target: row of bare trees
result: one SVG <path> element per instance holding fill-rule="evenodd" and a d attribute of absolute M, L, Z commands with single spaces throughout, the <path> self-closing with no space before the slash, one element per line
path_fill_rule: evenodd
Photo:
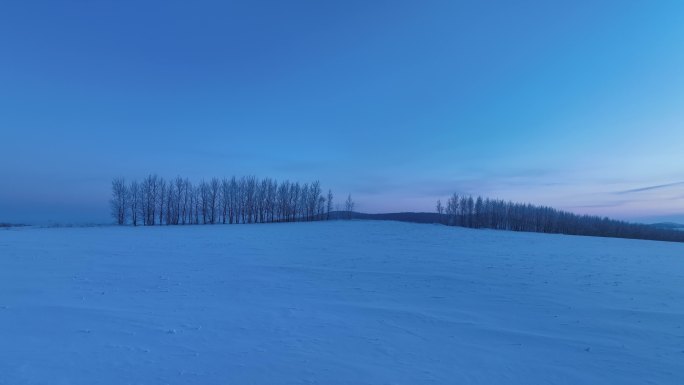
<path fill-rule="evenodd" d="M 664 229 L 642 224 L 638 224 L 615 220 L 604 217 L 581 215 L 559 210 L 549 207 L 509 202 L 481 197 L 463 196 L 454 194 L 447 200 L 446 207 L 438 200 L 436 208 L 441 220 L 448 225 L 476 228 L 484 228 L 505 230 L 595 236 L 684 242 L 684 231 Z"/>
<path fill-rule="evenodd" d="M 279 182 L 269 178 L 260 179 L 253 176 L 218 179 L 214 178 L 194 184 L 187 178 L 177 177 L 169 181 L 152 173 L 141 181 L 134 180 L 128 183 L 122 178 L 115 178 L 112 182 L 112 197 L 111 202 L 112 216 L 117 224 L 147 225 L 216 224 L 256 223 L 306 221 L 329 219 L 333 204 L 333 193 L 329 190 L 324 196 L 319 181 L 301 184 L 297 182 Z"/>

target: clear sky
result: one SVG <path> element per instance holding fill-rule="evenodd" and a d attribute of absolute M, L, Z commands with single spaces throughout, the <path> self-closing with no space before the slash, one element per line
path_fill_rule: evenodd
<path fill-rule="evenodd" d="M 640 220 L 684 218 L 684 1 L 676 1 L 280 1 L 50 1 L 10 0 L 0 2 L 0 221 L 37 222 L 108 222 L 110 180 L 114 177 L 140 178 L 151 171 L 170 178 L 179 174 L 197 180 L 207 177 L 249 174 L 302 181 L 319 180 L 340 198 L 351 192 L 361 212 L 432 211 L 436 200 L 457 192 L 551 205 L 571 211 Z"/>

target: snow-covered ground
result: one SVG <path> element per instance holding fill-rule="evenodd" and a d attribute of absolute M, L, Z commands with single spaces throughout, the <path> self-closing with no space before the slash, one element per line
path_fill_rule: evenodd
<path fill-rule="evenodd" d="M 28 228 L 0 230 L 0 384 L 404 384 L 411 385 L 434 384 L 684 384 L 684 244 L 490 231 L 390 222 L 339 221 L 318 223 L 137 228 Z"/>

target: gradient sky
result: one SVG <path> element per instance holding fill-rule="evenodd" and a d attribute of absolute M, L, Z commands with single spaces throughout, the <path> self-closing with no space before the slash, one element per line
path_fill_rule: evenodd
<path fill-rule="evenodd" d="M 432 211 L 436 200 L 457 192 L 550 205 L 572 211 L 635 220 L 684 219 L 684 1 L 239 1 L 7 1 L 0 5 L 0 222 L 108 222 L 110 181 L 114 177 L 141 178 L 151 171 L 170 178 L 180 174 L 196 181 L 210 176 L 253 175 L 305 181 L 318 179 L 340 198 L 352 192 L 360 212 Z"/>

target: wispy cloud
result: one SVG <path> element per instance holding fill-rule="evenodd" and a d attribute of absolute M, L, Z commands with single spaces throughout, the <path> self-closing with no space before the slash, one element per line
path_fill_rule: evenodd
<path fill-rule="evenodd" d="M 599 203 L 593 204 L 579 205 L 569 206 L 565 206 L 565 208 L 570 209 L 583 209 L 606 208 L 611 208 L 623 206 L 632 202 L 633 201 L 617 201 L 613 202 Z"/>
<path fill-rule="evenodd" d="M 673 183 L 658 185 L 643 187 L 639 188 L 620 191 L 616 192 L 616 194 L 628 194 L 641 192 L 660 189 L 677 186 L 682 185 L 684 185 L 684 182 L 676 182 L 674 183 Z"/>

